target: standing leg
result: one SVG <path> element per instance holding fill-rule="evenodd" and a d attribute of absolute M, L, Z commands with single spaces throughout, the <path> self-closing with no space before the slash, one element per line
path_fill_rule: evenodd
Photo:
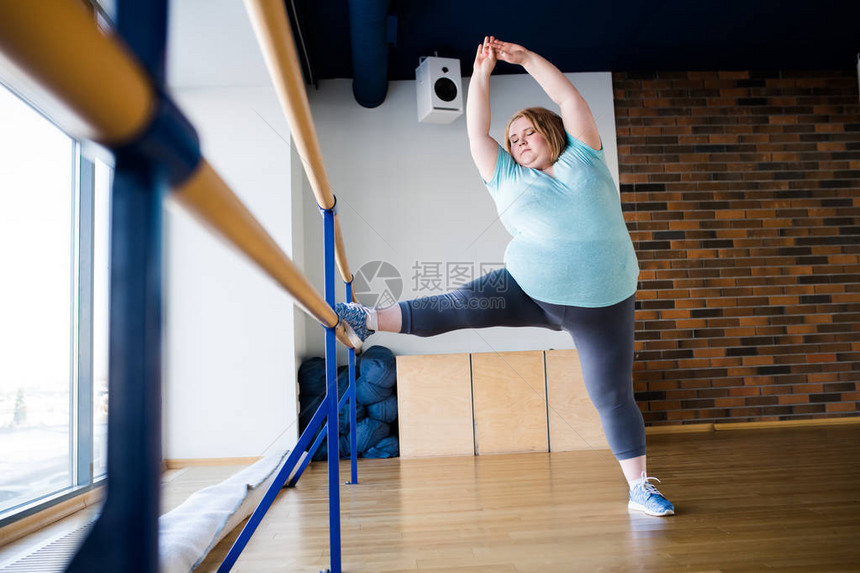
<path fill-rule="evenodd" d="M 600 416 L 606 438 L 631 487 L 630 507 L 654 515 L 671 515 L 675 508 L 648 481 L 646 470 L 646 449 L 644 421 L 633 394 L 632 374 L 634 351 L 634 321 L 635 295 L 612 306 L 598 308 L 564 307 L 539 303 L 548 313 L 561 314 L 563 327 L 572 334 L 579 357 L 586 389 Z"/>
<path fill-rule="evenodd" d="M 644 457 L 646 453 L 644 421 L 634 398 L 632 381 L 635 300 L 633 296 L 613 306 L 594 308 L 552 306 L 563 309 L 563 327 L 572 335 L 579 357 L 586 389 L 600 416 L 607 440 L 614 454 L 619 461 Z"/>
<path fill-rule="evenodd" d="M 618 461 L 628 482 L 633 482 L 641 478 L 643 473 L 647 475 L 646 455 L 644 455 Z"/>

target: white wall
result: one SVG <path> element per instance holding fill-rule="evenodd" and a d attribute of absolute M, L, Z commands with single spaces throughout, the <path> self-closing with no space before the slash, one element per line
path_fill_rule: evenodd
<path fill-rule="evenodd" d="M 169 34 L 167 78 L 168 85 L 175 87 L 197 87 L 236 86 L 263 87 L 271 83 L 243 2 L 239 0 L 173 0 L 169 5 Z"/>
<path fill-rule="evenodd" d="M 295 324 L 293 302 L 286 293 L 237 251 L 203 227 L 182 207 L 168 200 L 165 227 L 164 458 L 172 459 L 259 456 L 294 444 L 297 438 Z M 289 130 L 270 83 L 242 3 L 235 0 L 182 0 L 171 3 L 168 73 L 172 93 L 200 134 L 203 154 L 289 256 L 293 251 L 292 163 Z"/>
<path fill-rule="evenodd" d="M 404 290 L 400 300 L 440 293 L 444 290 L 415 289 L 413 267 L 435 262 L 442 263 L 443 277 L 446 263 L 464 263 L 479 276 L 481 263 L 501 263 L 510 237 L 498 220 L 496 210 L 469 155 L 464 115 L 449 125 L 418 124 L 414 81 L 390 82 L 387 100 L 376 109 L 361 108 L 353 99 L 350 80 L 321 81 L 319 90 L 309 89 L 312 112 L 331 184 L 337 198 L 338 212 L 350 265 L 355 274 L 367 262 L 380 260 L 392 263 L 402 276 Z M 477 330 L 463 330 L 427 338 L 380 332 L 369 343 L 388 346 L 397 354 L 423 354 L 571 348 L 573 343 L 567 334 L 536 328 L 496 328 Z M 554 110 L 554 105 L 528 75 L 508 75 L 491 77 L 492 119 L 491 135 L 502 142 L 506 120 L 519 108 L 540 105 Z M 607 73 L 567 74 L 589 102 L 601 133 L 610 169 L 618 181 L 617 156 L 611 74 Z M 314 283 L 322 289 L 322 224 L 313 199 L 305 201 L 305 269 Z M 323 356 L 323 336 L 315 320 L 306 321 L 307 354 Z M 339 301 L 344 299 L 342 283 L 338 275 L 337 286 Z M 462 88 L 467 89 L 468 78 L 463 79 Z M 305 188 L 305 197 L 311 197 L 309 189 Z"/>
<path fill-rule="evenodd" d="M 166 458 L 212 458 L 262 455 L 277 446 L 290 447 L 296 440 L 295 355 L 293 345 L 293 303 L 286 293 L 243 255 L 209 231 L 178 204 L 170 202 L 166 218 L 166 321 L 165 388 Z M 291 175 L 287 130 L 273 93 L 265 88 L 210 88 L 178 90 L 175 96 L 199 131 L 204 155 L 289 256 L 292 252 L 290 179 Z"/>

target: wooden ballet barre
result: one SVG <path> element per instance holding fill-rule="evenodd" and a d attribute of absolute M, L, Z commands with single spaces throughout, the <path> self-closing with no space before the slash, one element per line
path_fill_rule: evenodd
<path fill-rule="evenodd" d="M 71 133 L 108 145 L 130 140 L 148 125 L 155 110 L 156 96 L 145 71 L 121 42 L 101 31 L 83 2 L 71 0 L 3 0 L 0 4 L 0 64 L 8 64 L 7 69 L 16 75 L 12 79 L 29 80 L 36 96 L 54 95 L 47 101 L 62 117 L 54 117 Z"/>
<path fill-rule="evenodd" d="M 198 168 L 188 181 L 175 190 L 172 196 L 216 229 L 254 261 L 291 294 L 307 313 L 329 327 L 337 325 L 336 337 L 348 347 L 361 349 L 361 342 L 351 330 L 345 330 L 343 323 L 338 324 L 338 317 L 324 299 L 320 297 L 306 278 L 252 214 L 203 158 Z"/>
<path fill-rule="evenodd" d="M 157 107 L 158 97 L 149 80 L 147 73 L 122 44 L 99 29 L 91 14 L 80 0 L 1 0 L 0 5 L 0 64 L 9 63 L 16 77 L 31 83 L 30 87 L 38 90 L 37 97 L 49 102 L 52 108 L 65 111 L 58 119 L 67 131 L 114 148 L 130 142 L 149 126 Z M 361 342 L 351 329 L 343 327 L 335 313 L 246 207 L 202 156 L 191 176 L 174 187 L 175 197 L 236 246 L 288 292 L 305 311 L 327 327 L 336 327 L 336 337 L 348 347 L 361 349 Z"/>
<path fill-rule="evenodd" d="M 282 107 L 290 126 L 291 133 L 319 206 L 324 209 L 331 209 L 336 203 L 331 189 L 315 130 L 298 58 L 283 0 L 245 0 L 245 4 Z M 343 280 L 348 283 L 352 281 L 353 276 L 349 269 L 339 225 L 335 214 L 335 260 Z"/>

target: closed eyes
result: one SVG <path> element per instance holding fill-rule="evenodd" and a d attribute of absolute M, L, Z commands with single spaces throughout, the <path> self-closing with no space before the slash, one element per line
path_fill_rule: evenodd
<path fill-rule="evenodd" d="M 530 129 L 523 133 L 525 137 L 529 137 L 535 133 L 535 129 Z M 519 141 L 519 137 L 513 137 L 509 139 L 512 145 L 517 143 Z"/>

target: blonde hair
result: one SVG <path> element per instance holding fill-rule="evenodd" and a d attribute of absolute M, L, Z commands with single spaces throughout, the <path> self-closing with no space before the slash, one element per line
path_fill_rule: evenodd
<path fill-rule="evenodd" d="M 511 148 L 509 131 L 512 123 L 519 118 L 523 117 L 529 120 L 537 131 L 547 140 L 551 153 L 551 163 L 555 163 L 567 145 L 567 139 L 562 119 L 558 114 L 542 107 L 532 107 L 523 109 L 515 113 L 508 122 L 505 129 L 505 144 L 507 152 L 511 154 Z"/>

